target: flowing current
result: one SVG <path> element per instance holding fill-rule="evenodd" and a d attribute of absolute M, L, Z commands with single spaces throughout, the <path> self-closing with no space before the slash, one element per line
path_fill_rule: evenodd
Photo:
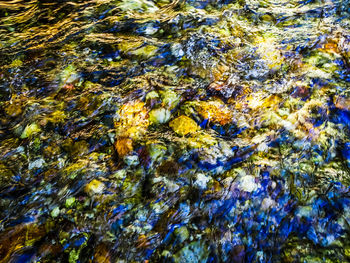
<path fill-rule="evenodd" d="M 0 4 L 0 262 L 87 262 L 108 263 L 157 262 L 190 263 L 239 262 L 350 262 L 350 0 L 344 0 L 206 0 L 59 0 L 2 0 Z"/>

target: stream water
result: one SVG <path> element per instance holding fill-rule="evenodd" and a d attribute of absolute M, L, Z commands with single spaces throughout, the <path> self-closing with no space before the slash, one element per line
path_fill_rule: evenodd
<path fill-rule="evenodd" d="M 194 262 L 350 262 L 350 0 L 344 0 L 206 0 L 59 0 L 1 0 L 0 5 L 0 262 L 145 262 Z"/>

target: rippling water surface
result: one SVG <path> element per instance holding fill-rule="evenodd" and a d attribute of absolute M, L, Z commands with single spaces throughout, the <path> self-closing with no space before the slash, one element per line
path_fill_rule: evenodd
<path fill-rule="evenodd" d="M 226 262 L 350 262 L 350 256 L 350 30 L 350 2 L 346 0 L 260 0 L 202 0 L 114 0 L 59 0 L 6 0 L 0 2 L 0 262 Z"/>

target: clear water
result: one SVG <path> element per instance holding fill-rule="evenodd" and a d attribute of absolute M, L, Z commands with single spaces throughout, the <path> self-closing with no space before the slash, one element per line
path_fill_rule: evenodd
<path fill-rule="evenodd" d="M 349 194 L 350 172 L 350 2 L 337 0 L 311 1 L 243 1 L 147 0 L 35 1 L 4 0 L 0 4 L 0 262 L 350 262 L 350 198 Z"/>

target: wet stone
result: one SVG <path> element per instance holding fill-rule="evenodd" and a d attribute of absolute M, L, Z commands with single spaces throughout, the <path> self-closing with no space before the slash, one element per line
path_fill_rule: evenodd
<path fill-rule="evenodd" d="M 350 0 L 305 1 L 301 0 L 285 0 L 273 1 L 136 0 L 24 1 L 0 1 L 0 262 L 144 262 L 348 262 L 350 255 L 349 227 L 350 221 L 350 100 L 350 21 Z"/>
<path fill-rule="evenodd" d="M 181 136 L 187 135 L 187 134 L 195 132 L 200 129 L 196 122 L 192 119 L 186 116 L 182 115 L 183 116 L 180 116 L 170 122 L 169 125 L 174 131 L 176 133 Z"/>
<path fill-rule="evenodd" d="M 96 179 L 93 179 L 92 181 L 85 186 L 85 192 L 91 195 L 98 194 L 99 194 L 103 193 L 104 188 L 105 188 L 104 184 L 100 181 Z"/>

